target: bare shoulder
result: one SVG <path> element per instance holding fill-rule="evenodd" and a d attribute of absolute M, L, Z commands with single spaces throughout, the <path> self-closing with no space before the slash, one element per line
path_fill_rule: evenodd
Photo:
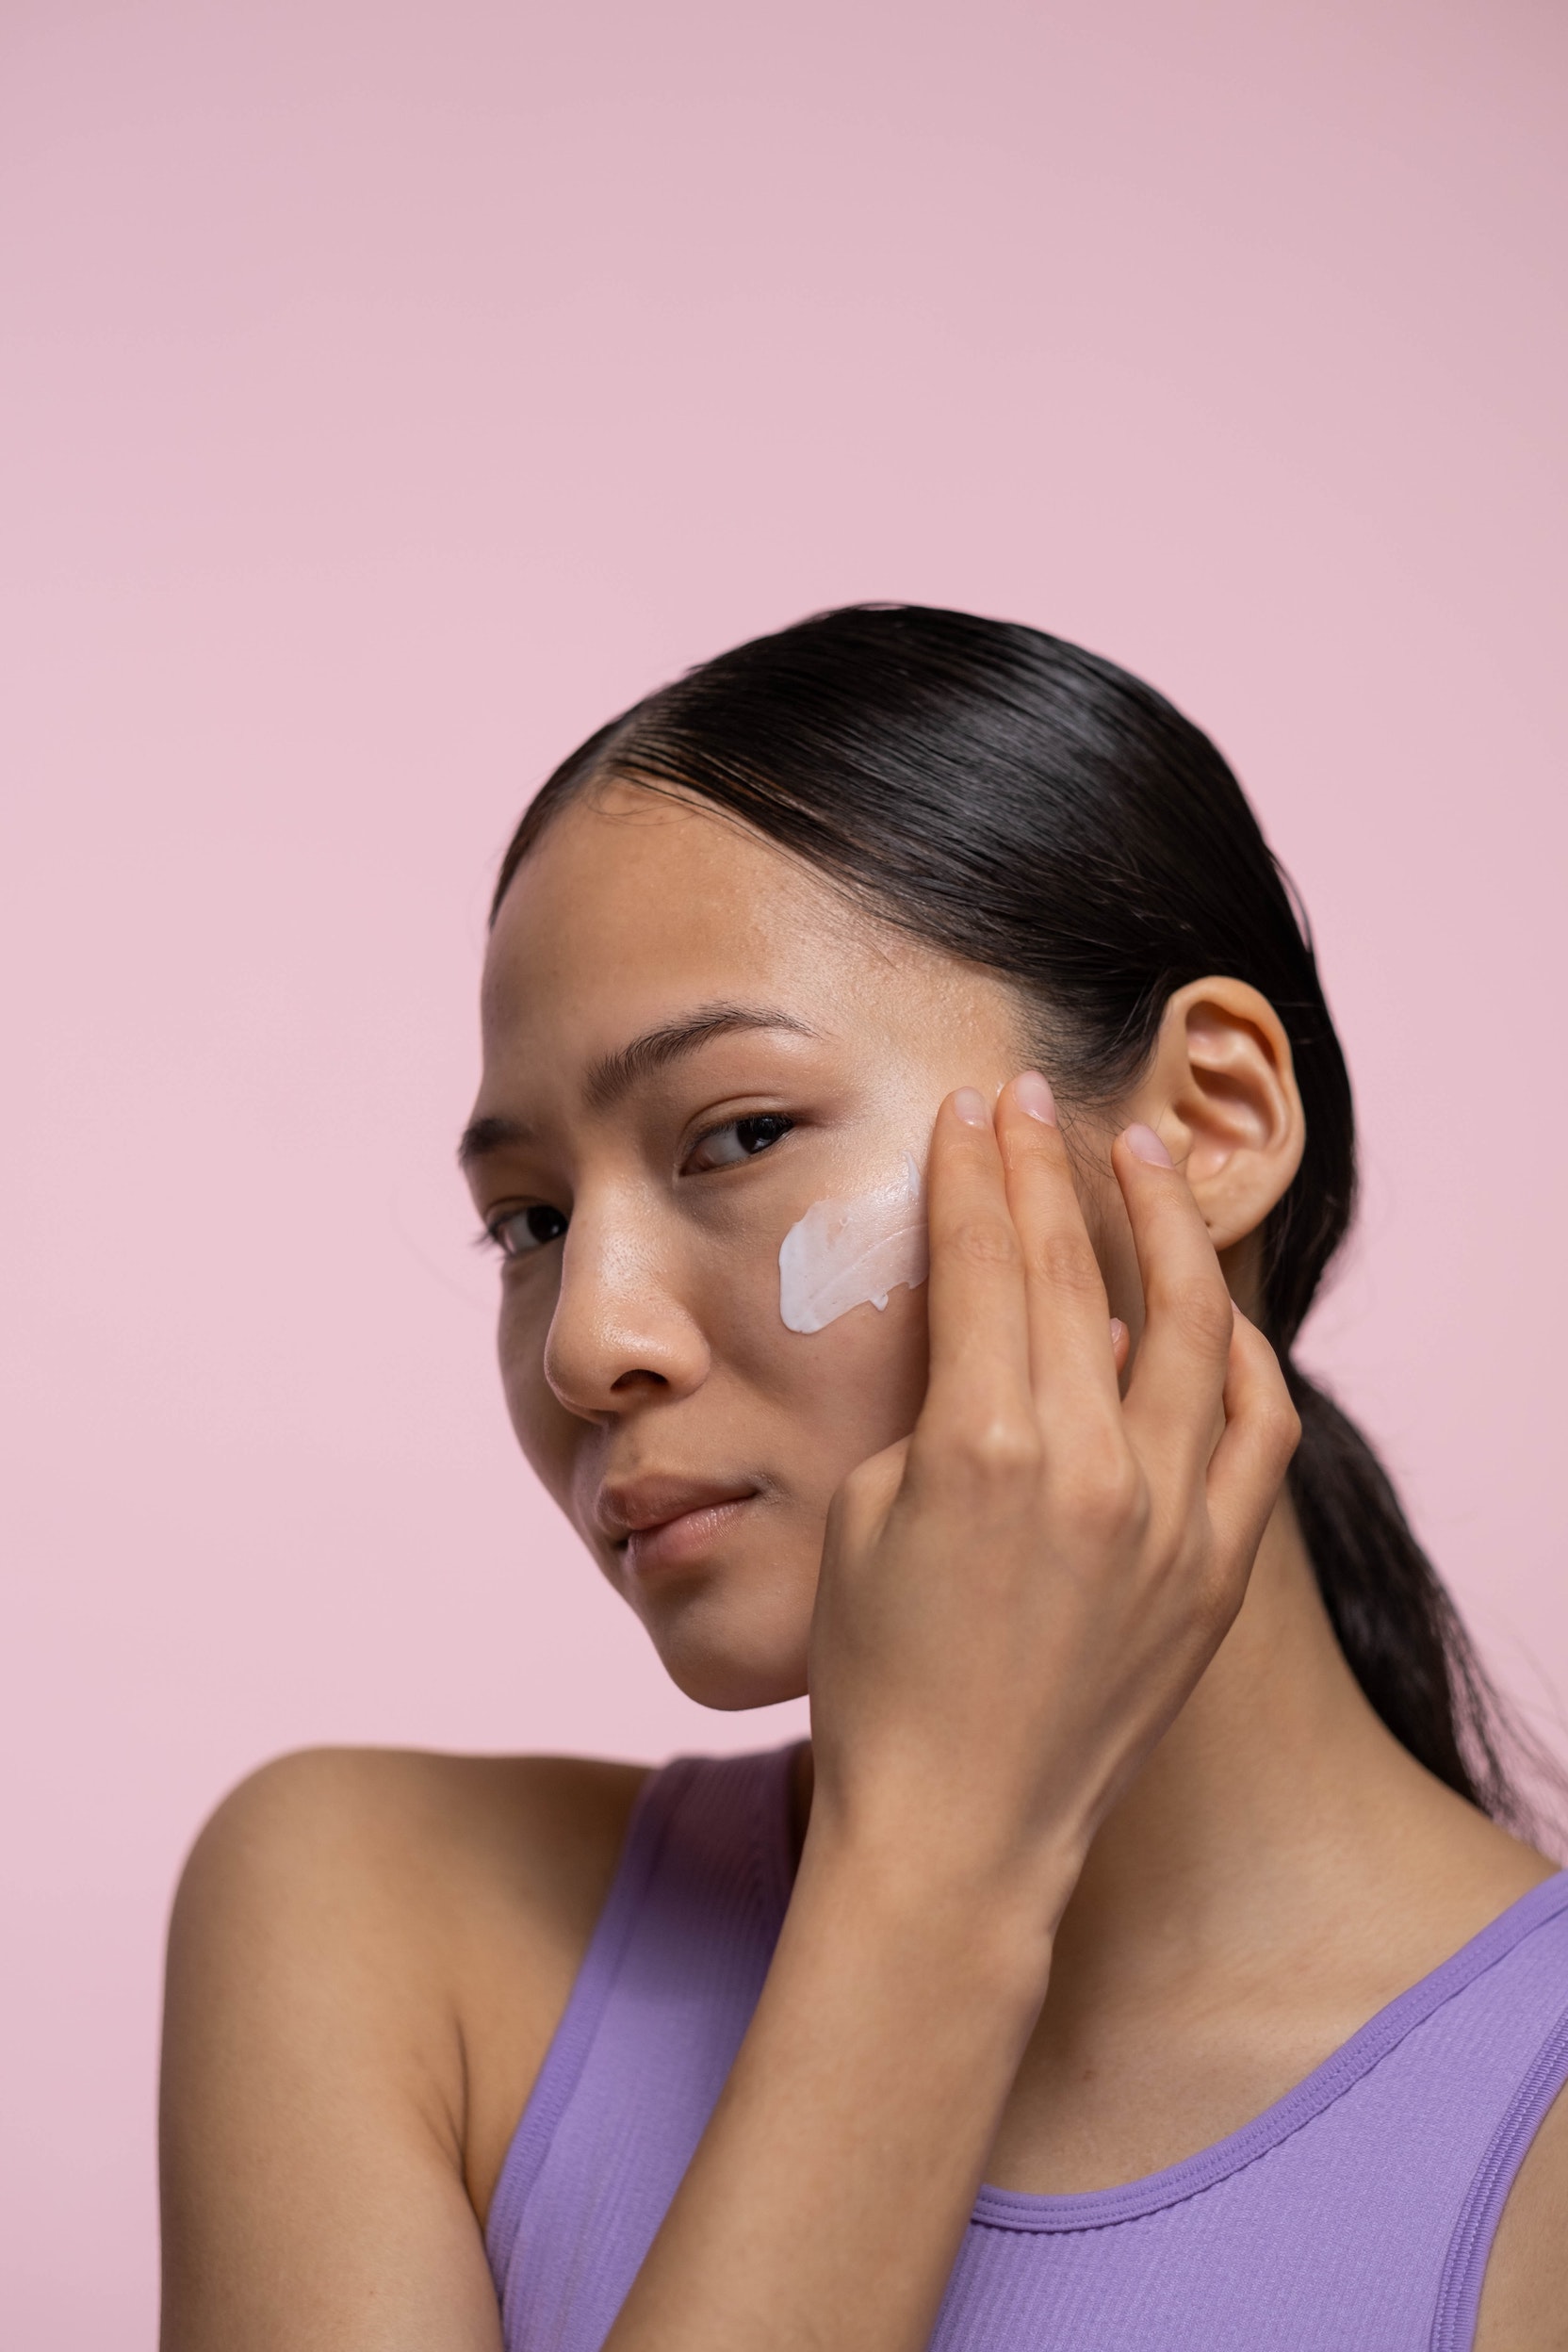
<path fill-rule="evenodd" d="M 571 1758 L 461 1756 L 416 1752 L 340 1749 L 287 1755 L 253 1774 L 220 1805 L 196 1841 L 176 1899 L 171 1937 L 172 1996 L 196 1996 L 223 1983 L 226 1960 L 242 1953 L 246 1974 L 353 1994 L 375 2010 L 423 2002 L 431 2028 L 439 2010 L 466 2024 L 471 2002 L 486 2008 L 492 1974 L 510 2010 L 548 2009 L 578 1965 L 616 1865 L 642 1768 Z"/>
<path fill-rule="evenodd" d="M 1504 2208 L 1485 2276 L 1475 2341 L 1476 2352 L 1568 2352 L 1568 2093 L 1566 2089 L 1555 2100 L 1525 2158 Z"/>
<path fill-rule="evenodd" d="M 463 1757 L 391 1748 L 312 1748 L 264 1765 L 223 1800 L 194 1845 L 176 1900 L 176 1936 L 197 1921 L 218 1924 L 237 1907 L 281 1904 L 276 1925 L 294 1930 L 323 1906 L 339 1925 L 355 1910 L 370 1910 L 379 1927 L 401 1914 L 410 1950 L 459 1950 L 466 1931 L 493 1929 L 502 1917 L 547 1944 L 592 1920 L 617 1856 L 645 1769 L 635 1764 L 600 1764 L 582 1757 Z"/>
<path fill-rule="evenodd" d="M 645 1772 L 642 1767 L 578 1758 L 468 1756 L 407 1750 L 327 1748 L 285 1755 L 249 1776 L 219 1806 L 196 1841 L 182 1886 L 181 1901 L 199 1900 L 235 1877 L 279 1872 L 296 1886 L 325 1866 L 334 1877 L 347 1866 L 356 1891 L 386 1890 L 430 1873 L 498 1872 L 519 1892 L 547 1896 L 584 1874 L 586 1848 L 606 1844 L 617 1852 L 629 1808 Z"/>
<path fill-rule="evenodd" d="M 170 2001 L 236 2002 L 238 1968 L 249 2005 L 267 1998 L 290 2004 L 296 2018 L 351 2008 L 361 2032 L 379 2019 L 404 2063 L 416 2063 L 430 2084 L 440 2081 L 482 2212 L 502 2152 L 491 2144 L 515 2121 L 558 2021 L 612 1877 L 644 1768 L 579 1758 L 465 1756 L 415 1751 L 329 1749 L 286 1755 L 249 1777 L 220 1806 L 199 1838 L 182 1879 L 171 1934 Z"/>
<path fill-rule="evenodd" d="M 171 2345 L 358 2343 L 351 2313 L 377 2311 L 375 2344 L 412 2342 L 491 2345 L 496 2320 L 479 2230 L 507 2143 L 566 2000 L 615 1868 L 642 1772 L 635 1767 L 551 1758 L 473 1758 L 401 1752 L 337 1750 L 290 1755 L 254 1773 L 222 1803 L 195 1843 L 177 1895 L 170 1935 L 163 2080 L 162 2141 Z"/>

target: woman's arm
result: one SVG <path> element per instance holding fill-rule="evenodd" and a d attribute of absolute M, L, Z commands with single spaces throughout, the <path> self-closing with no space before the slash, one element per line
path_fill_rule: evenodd
<path fill-rule="evenodd" d="M 1048 1984 L 1053 1936 L 1099 1820 L 1186 1698 L 1234 1615 L 1296 1437 L 1295 1420 L 1271 1350 L 1237 1316 L 1189 1189 L 1147 1130 L 1119 1140 L 1114 1157 L 1142 1270 L 1149 1317 L 1124 1405 L 1119 1395 L 1103 1288 L 1042 1081 L 1005 1090 L 993 1125 L 978 1097 L 950 1100 L 938 1120 L 930 1168 L 932 1368 L 927 1400 L 912 1439 L 853 1475 L 834 1510 L 811 1639 L 814 1807 L 793 1901 L 757 2014 L 707 2133 L 609 2340 L 609 2352 L 915 2352 L 926 2343 L 1003 2107 Z"/>
<path fill-rule="evenodd" d="M 164 2352 L 500 2352 L 499 2320 L 470 2189 L 482 2200 L 558 2017 L 614 1867 L 638 1772 L 586 1764 L 326 1751 L 286 1758 L 246 1782 L 204 1831 L 182 1881 L 171 1932 L 161 2123 L 165 2250 Z M 483 2097 L 476 2099 L 466 2059 L 474 2027 L 501 2014 L 505 2032 L 485 2044 Z"/>

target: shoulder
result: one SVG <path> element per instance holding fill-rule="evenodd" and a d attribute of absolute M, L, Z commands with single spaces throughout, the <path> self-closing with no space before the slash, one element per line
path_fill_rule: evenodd
<path fill-rule="evenodd" d="M 466 1756 L 416 1751 L 325 1748 L 286 1754 L 250 1775 L 220 1804 L 195 1842 L 182 1879 L 176 1913 L 265 1890 L 293 1904 L 311 1900 L 398 1902 L 439 1883 L 449 1891 L 470 1882 L 551 1903 L 594 1879 L 605 1854 L 616 1854 L 645 1768 L 576 1758 Z"/>
<path fill-rule="evenodd" d="M 413 1749 L 318 1747 L 284 1754 L 251 1772 L 219 1804 L 198 1840 L 198 1850 L 240 1826 L 287 1822 L 296 1830 L 368 1824 L 374 1819 L 416 1831 L 440 1814 L 448 1830 L 461 1814 L 477 1821 L 492 1815 L 550 1830 L 565 1812 L 586 1819 L 621 1791 L 636 1792 L 647 1767 L 572 1756 L 462 1755 Z"/>
<path fill-rule="evenodd" d="M 222 1802 L 197 1839 L 182 1878 L 170 1932 L 165 2094 L 177 2109 L 188 2082 L 220 2077 L 259 2107 L 285 2099 L 297 2115 L 328 2099 L 385 2116 L 393 2105 L 468 2179 L 496 2167 L 561 2014 L 616 1866 L 642 1769 L 570 1758 L 495 1758 L 345 1749 L 299 1752 L 263 1767 Z"/>
<path fill-rule="evenodd" d="M 1548 2111 L 1522 2164 L 1504 2208 L 1486 2271 L 1475 2339 L 1476 2352 L 1568 2352 L 1568 2090 L 1563 2090 Z"/>
<path fill-rule="evenodd" d="M 609 1884 L 643 1772 L 640 1768 L 564 1758 L 485 1758 L 400 1751 L 322 1749 L 285 1756 L 253 1774 L 224 1800 L 200 1834 L 183 1873 L 172 1924 L 172 1951 L 220 1957 L 227 1940 L 240 1936 L 252 1969 L 288 1953 L 328 1972 L 351 1965 L 360 1936 L 373 1936 L 384 1989 L 469 1965 L 488 1935 L 547 1953 L 586 1936 Z"/>

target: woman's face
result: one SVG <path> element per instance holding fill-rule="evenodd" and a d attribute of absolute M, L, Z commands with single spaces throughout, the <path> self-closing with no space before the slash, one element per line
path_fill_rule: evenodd
<path fill-rule="evenodd" d="M 925 1290 L 902 1287 L 805 1335 L 780 1316 L 779 1244 L 815 1201 L 863 1195 L 898 1178 L 906 1152 L 921 1166 L 940 1099 L 965 1083 L 992 1095 L 1026 1060 L 1019 1002 L 1004 984 L 855 911 L 809 870 L 701 804 L 613 784 L 568 808 L 524 862 L 501 905 L 483 989 L 483 1076 L 465 1154 L 480 1215 L 502 1243 L 499 1353 L 510 1414 L 527 1458 L 649 1631 L 670 1674 L 694 1699 L 725 1708 L 766 1704 L 803 1692 L 808 1635 L 828 1505 L 849 1469 L 910 1430 L 924 1394 Z"/>

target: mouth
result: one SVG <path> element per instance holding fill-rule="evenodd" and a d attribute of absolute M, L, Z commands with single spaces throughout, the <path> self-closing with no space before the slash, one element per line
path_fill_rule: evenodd
<path fill-rule="evenodd" d="M 618 1488 L 606 1485 L 597 1499 L 594 1515 L 600 1530 L 619 1551 L 627 1575 L 641 1582 L 655 1574 L 696 1561 L 760 1499 L 755 1486 L 649 1477 Z"/>

